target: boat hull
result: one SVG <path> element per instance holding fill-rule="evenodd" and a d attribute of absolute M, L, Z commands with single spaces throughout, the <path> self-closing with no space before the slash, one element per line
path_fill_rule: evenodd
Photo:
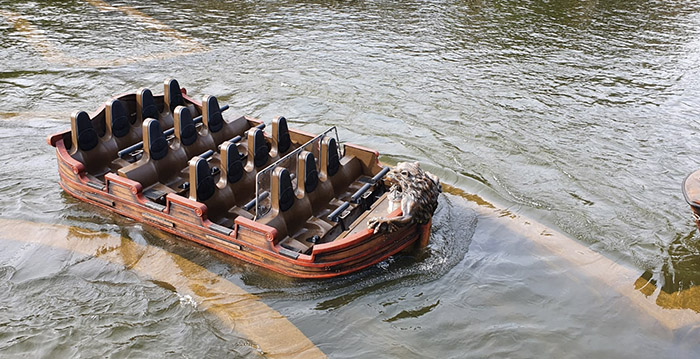
<path fill-rule="evenodd" d="M 55 147 L 61 186 L 67 193 L 80 200 L 133 219 L 236 258 L 291 277 L 304 278 L 330 278 L 355 272 L 378 263 L 399 252 L 418 244 L 425 246 L 429 238 L 430 224 L 424 225 L 411 224 L 391 233 L 375 234 L 367 228 L 329 243 L 316 245 L 310 254 L 294 253 L 274 244 L 276 229 L 245 218 L 237 218 L 233 228 L 224 227 L 207 220 L 206 205 L 175 194 L 168 194 L 165 207 L 155 204 L 144 197 L 140 183 L 109 173 L 104 178 L 104 183 L 89 179 L 82 163 L 72 158 L 66 149 L 63 133 L 52 136 L 47 141 Z M 401 216 L 400 210 L 396 210 L 386 217 Z"/>

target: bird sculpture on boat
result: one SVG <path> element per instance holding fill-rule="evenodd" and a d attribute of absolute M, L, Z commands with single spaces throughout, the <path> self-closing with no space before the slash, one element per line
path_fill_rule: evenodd
<path fill-rule="evenodd" d="M 422 225 L 429 223 L 437 207 L 439 194 L 443 191 L 439 179 L 431 173 L 421 169 L 419 162 L 399 162 L 386 176 L 385 183 L 391 185 L 389 196 L 395 203 L 399 201 L 402 212 L 401 216 L 389 218 L 383 217 L 373 217 L 368 222 L 368 227 L 376 233 L 389 232 L 395 231 L 399 228 L 413 223 Z"/>

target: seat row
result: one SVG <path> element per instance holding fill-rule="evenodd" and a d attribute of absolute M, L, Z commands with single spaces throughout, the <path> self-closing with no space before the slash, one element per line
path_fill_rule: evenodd
<path fill-rule="evenodd" d="M 229 106 L 220 107 L 215 96 L 205 96 L 202 102 L 201 115 L 193 119 L 200 110 L 190 103 L 185 103 L 176 80 L 168 80 L 165 84 L 165 93 L 162 104 L 163 112 L 158 111 L 158 106 L 150 90 L 142 89 L 133 95 L 110 100 L 102 111 L 92 119 L 85 111 L 78 111 L 71 116 L 71 137 L 70 152 L 72 156 L 86 165 L 88 173 L 98 178 L 109 172 L 117 172 L 126 176 L 145 161 L 140 161 L 138 165 L 131 164 L 146 152 L 148 160 L 159 160 L 169 157 L 167 161 L 179 168 L 184 168 L 188 159 L 208 149 L 214 149 L 223 142 L 245 132 L 250 126 L 247 120 L 242 117 L 229 122 L 223 119 L 222 111 Z M 288 151 L 292 147 L 286 120 L 282 119 L 273 121 L 273 153 L 263 150 L 268 147 L 263 134 L 254 134 L 255 166 L 260 167 L 267 163 L 268 159 Z M 140 177 L 136 180 L 143 180 L 142 185 L 147 187 L 154 183 L 153 176 Z M 156 177 L 160 179 L 168 179 L 174 170 L 163 171 Z"/>
<path fill-rule="evenodd" d="M 304 237 L 326 234 L 335 224 L 326 216 L 342 202 L 338 198 L 346 192 L 350 184 L 363 174 L 360 162 L 357 158 L 340 158 L 336 140 L 332 137 L 323 137 L 320 146 L 320 160 L 317 164 L 316 158 L 312 152 L 302 151 L 297 155 L 296 173 L 292 174 L 288 168 L 279 166 L 272 171 L 269 192 L 264 195 L 269 196 L 271 205 L 269 213 L 261 219 L 261 223 L 272 226 L 277 229 L 279 238 L 298 234 L 305 228 L 310 233 Z M 256 210 L 251 206 L 242 204 L 255 201 L 255 186 L 254 177 L 245 172 L 243 164 L 236 159 L 235 148 L 231 142 L 227 141 L 220 146 L 220 175 L 217 181 L 205 156 L 195 156 L 189 162 L 189 198 L 207 205 L 210 220 L 229 227 L 237 215 L 242 215 L 251 219 Z M 248 164 L 244 167 L 250 167 L 252 161 L 248 155 Z"/>
<path fill-rule="evenodd" d="M 171 128 L 173 124 L 173 111 L 178 106 L 184 106 L 189 109 L 191 113 L 199 113 L 194 105 L 185 101 L 178 82 L 172 78 L 164 82 L 164 95 L 161 102 L 157 102 L 151 91 L 145 88 L 138 90 L 135 95 L 127 95 L 117 99 L 112 99 L 105 104 L 104 110 L 91 119 L 85 111 L 77 111 L 71 115 L 71 142 L 69 149 L 72 156 L 87 165 L 88 172 L 99 176 L 109 171 L 111 162 L 116 158 L 119 151 L 142 140 L 142 124 L 144 119 L 153 118 L 159 121 L 164 128 Z M 207 115 L 207 120 L 212 123 L 212 127 L 223 127 L 223 118 L 214 111 Z M 159 104 L 163 110 L 159 112 Z M 210 101 L 205 98 L 205 103 Z"/>
<path fill-rule="evenodd" d="M 268 164 L 271 160 L 283 155 L 282 149 L 290 150 L 291 146 L 286 119 L 280 116 L 273 121 L 273 133 L 272 144 L 268 145 L 263 132 L 261 128 L 251 126 L 244 118 L 239 119 L 245 123 L 235 125 L 236 132 L 231 131 L 230 137 L 222 142 L 217 147 L 217 141 L 207 129 L 205 124 L 198 129 L 195 124 L 188 110 L 183 107 L 179 106 L 174 109 L 174 125 L 173 138 L 169 140 L 165 132 L 161 131 L 160 123 L 154 119 L 146 119 L 143 124 L 143 152 L 139 160 L 118 169 L 118 174 L 141 183 L 143 187 L 147 188 L 157 183 L 170 187 L 176 187 L 182 180 L 180 174 L 182 170 L 188 167 L 187 163 L 190 158 L 225 146 L 226 142 L 237 146 L 243 137 L 247 137 L 247 141 L 240 145 L 247 158 L 246 163 L 242 170 L 252 173 Z M 240 161 L 237 148 L 235 154 L 228 156 L 233 160 Z"/>

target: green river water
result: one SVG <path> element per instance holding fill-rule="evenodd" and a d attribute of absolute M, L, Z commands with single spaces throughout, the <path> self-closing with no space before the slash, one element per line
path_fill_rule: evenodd
<path fill-rule="evenodd" d="M 684 177 L 700 165 L 700 2 L 677 0 L 312 1 L 0 1 L 0 218 L 74 226 L 119 236 L 177 253 L 255 295 L 285 316 L 330 358 L 538 358 L 700 358 L 700 322 L 669 328 L 604 281 L 528 239 L 529 228 L 503 225 L 507 218 L 522 215 L 565 234 L 566 240 L 601 254 L 602 263 L 615 263 L 657 284 L 647 299 L 665 315 L 700 312 L 700 238 L 680 188 Z M 176 78 L 193 96 L 214 95 L 234 113 L 254 116 L 268 122 L 283 114 L 293 127 L 316 133 L 336 125 L 341 140 L 377 149 L 388 164 L 415 159 L 456 189 L 441 197 L 429 250 L 417 256 L 398 256 L 355 275 L 324 281 L 289 280 L 74 200 L 59 189 L 54 150 L 45 143 L 46 136 L 69 128 L 71 111 L 93 111 L 111 96 L 147 86 L 159 94 L 165 78 Z M 265 356 L 254 343 L 175 291 L 123 266 L 52 247 L 0 240 L 0 357 L 159 357 L 180 358 Z M 669 308 L 656 299 L 668 294 L 686 297 L 679 310 Z M 501 210 L 489 214 L 481 198 Z"/>

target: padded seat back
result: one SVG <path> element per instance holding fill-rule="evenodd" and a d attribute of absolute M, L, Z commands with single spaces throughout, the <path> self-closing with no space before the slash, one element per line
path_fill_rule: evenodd
<path fill-rule="evenodd" d="M 143 124 L 143 145 L 145 154 L 152 160 L 160 160 L 166 157 L 170 149 L 169 144 L 162 130 L 158 121 L 148 118 Z"/>
<path fill-rule="evenodd" d="M 180 148 L 171 148 L 169 142 L 161 129 L 160 124 L 156 119 L 148 118 L 142 123 L 143 143 L 143 157 L 137 161 L 117 170 L 118 174 L 141 183 L 144 189 L 159 182 L 167 186 L 178 180 L 180 171 L 187 166 L 187 158 L 185 152 Z"/>
<path fill-rule="evenodd" d="M 338 148 L 336 140 L 332 137 L 324 137 L 321 143 L 321 173 L 326 176 L 331 177 L 335 175 L 340 168 L 340 160 L 338 152 Z"/>
<path fill-rule="evenodd" d="M 72 147 L 69 149 L 71 156 L 86 165 L 87 172 L 95 176 L 101 176 L 109 171 L 109 165 L 113 159 L 117 157 L 117 146 L 114 140 L 105 138 L 101 139 L 91 120 L 89 115 L 83 111 L 76 111 L 71 116 L 71 137 Z"/>
<path fill-rule="evenodd" d="M 309 200 L 305 197 L 299 197 L 295 192 L 290 175 L 289 170 L 283 167 L 278 167 L 273 170 L 271 178 L 271 191 L 270 196 L 272 201 L 270 214 L 263 218 L 262 223 L 270 225 L 278 229 L 276 240 L 283 240 L 287 235 L 292 236 L 299 230 L 304 227 L 312 216 L 312 209 Z"/>
<path fill-rule="evenodd" d="M 250 126 L 247 119 L 243 116 L 229 122 L 224 119 L 217 99 L 213 96 L 208 95 L 203 97 L 202 102 L 202 122 L 208 130 L 208 135 L 211 136 L 216 146 L 238 135 L 243 137 L 245 132 Z"/>
<path fill-rule="evenodd" d="M 202 121 L 211 133 L 217 133 L 223 129 L 225 122 L 222 115 L 218 101 L 215 96 L 205 96 L 202 102 Z"/>
<path fill-rule="evenodd" d="M 164 83 L 164 101 L 166 110 L 172 113 L 174 113 L 175 108 L 178 106 L 185 106 L 185 102 L 178 82 L 174 79 L 167 79 Z"/>
<path fill-rule="evenodd" d="M 188 163 L 190 190 L 189 198 L 196 201 L 203 203 L 207 206 L 207 217 L 215 223 L 224 217 L 230 208 L 234 206 L 235 200 L 234 194 L 229 187 L 220 188 L 217 184 L 207 161 L 199 156 L 194 156 Z"/>
<path fill-rule="evenodd" d="M 193 144 L 197 141 L 198 135 L 196 128 L 189 110 L 181 105 L 175 108 L 174 117 L 174 132 L 176 137 L 183 146 L 189 146 Z"/>
<path fill-rule="evenodd" d="M 190 110 L 187 108 L 179 105 L 175 110 L 173 119 L 174 123 L 174 133 L 181 146 L 187 155 L 188 158 L 201 154 L 206 151 L 215 149 L 214 141 L 208 133 L 203 136 L 200 135 L 192 118 Z"/>
<path fill-rule="evenodd" d="M 281 212 L 286 212 L 293 207 L 296 197 L 289 172 L 290 171 L 283 167 L 278 167 L 273 171 L 272 180 L 272 208 L 277 209 Z"/>
<path fill-rule="evenodd" d="M 82 110 L 71 114 L 71 131 L 73 144 L 81 151 L 89 151 L 97 147 L 99 141 L 99 137 L 97 132 L 94 128 L 88 114 Z"/>
<path fill-rule="evenodd" d="M 319 183 L 318 171 L 317 171 L 315 158 L 311 152 L 303 151 L 299 155 L 297 169 L 297 179 L 300 188 L 303 188 L 304 193 L 308 194 L 315 191 Z"/>
<path fill-rule="evenodd" d="M 362 175 L 362 165 L 359 159 L 353 156 L 345 156 L 341 158 L 338 151 L 338 146 L 334 137 L 325 137 L 321 143 L 321 159 L 320 163 L 321 179 L 332 184 L 333 190 L 336 196 L 344 196 L 345 192 L 354 190 L 348 187 Z"/>
<path fill-rule="evenodd" d="M 272 144 L 274 155 L 282 157 L 284 154 L 290 150 L 292 144 L 289 132 L 286 118 L 280 116 L 272 120 Z"/>
<path fill-rule="evenodd" d="M 235 184 L 243 178 L 245 172 L 243 164 L 236 144 L 228 141 L 225 141 L 220 147 L 220 158 L 221 162 L 222 176 L 225 176 L 227 183 L 231 184 Z"/>
<path fill-rule="evenodd" d="M 248 134 L 248 161 L 249 167 L 253 169 L 262 167 L 266 165 L 269 159 L 269 150 L 266 143 L 263 131 L 257 128 L 252 128 Z"/>
<path fill-rule="evenodd" d="M 321 212 L 328 211 L 329 203 L 334 196 L 334 190 L 331 181 L 320 181 L 315 158 L 311 152 L 303 151 L 299 154 L 297 166 L 297 181 L 299 189 L 298 192 L 304 192 L 304 197 L 308 198 L 313 214 L 318 217 L 322 217 Z"/>
<path fill-rule="evenodd" d="M 131 129 L 131 128 L 127 113 L 121 101 L 116 99 L 107 102 L 105 109 L 106 123 L 109 133 L 116 138 L 122 138 L 128 135 Z"/>
<path fill-rule="evenodd" d="M 142 88 L 137 91 L 137 121 L 142 124 L 144 120 L 148 118 L 159 119 L 159 113 L 151 90 L 146 88 Z"/>
<path fill-rule="evenodd" d="M 128 113 L 123 102 L 117 99 L 112 99 L 105 104 L 105 121 L 107 128 L 107 137 L 111 137 L 114 141 L 118 149 L 123 149 L 142 140 L 141 126 L 133 126 L 129 119 Z"/>
<path fill-rule="evenodd" d="M 220 161 L 221 173 L 220 182 L 225 182 L 235 198 L 236 204 L 241 207 L 255 197 L 255 186 L 256 172 L 247 172 L 244 165 L 235 143 L 229 141 L 225 141 L 219 146 L 220 152 Z M 219 185 L 220 189 L 225 186 Z"/>
<path fill-rule="evenodd" d="M 195 155 L 189 162 L 190 199 L 201 202 L 207 201 L 209 199 L 214 195 L 216 189 L 216 185 L 207 161 Z"/>

